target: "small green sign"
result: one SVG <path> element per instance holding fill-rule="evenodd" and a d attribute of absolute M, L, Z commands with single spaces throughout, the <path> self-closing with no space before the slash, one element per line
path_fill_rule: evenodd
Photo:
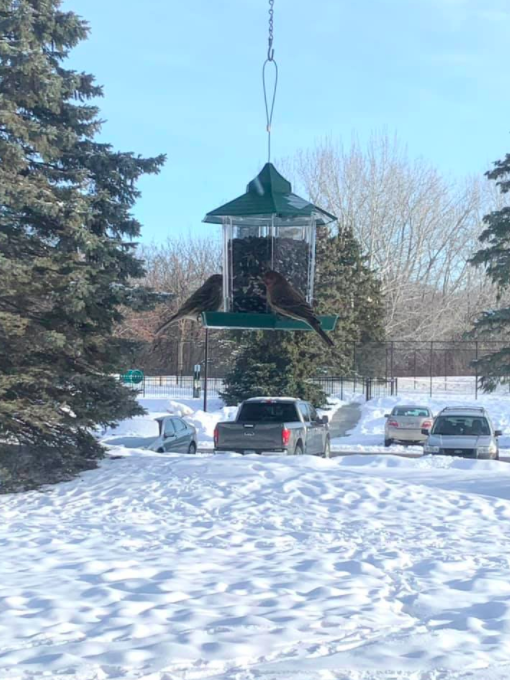
<path fill-rule="evenodd" d="M 126 383 L 131 384 L 137 384 L 141 383 L 144 379 L 144 374 L 141 370 L 135 369 L 129 369 L 126 373 L 121 375 L 121 380 Z"/>
<path fill-rule="evenodd" d="M 141 383 L 144 379 L 144 373 L 140 370 L 136 369 L 131 371 L 131 379 L 132 383 L 137 384 Z"/>

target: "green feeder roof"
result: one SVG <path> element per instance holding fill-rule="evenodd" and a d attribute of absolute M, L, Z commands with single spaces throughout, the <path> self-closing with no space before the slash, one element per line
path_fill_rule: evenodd
<path fill-rule="evenodd" d="M 276 169 L 271 163 L 266 163 L 259 175 L 248 184 L 246 193 L 210 212 L 206 215 L 203 221 L 207 223 L 222 223 L 222 218 L 227 216 L 243 218 L 268 217 L 274 215 L 281 219 L 290 221 L 297 218 L 308 218 L 314 216 L 317 224 L 324 225 L 337 219 L 334 215 L 312 204 L 293 193 L 291 185 Z"/>

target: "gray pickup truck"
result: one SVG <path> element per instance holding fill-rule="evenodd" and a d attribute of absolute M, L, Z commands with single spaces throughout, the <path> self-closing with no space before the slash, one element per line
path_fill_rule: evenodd
<path fill-rule="evenodd" d="M 235 421 L 218 423 L 214 432 L 214 444 L 215 452 L 235 452 L 244 454 L 257 453 L 277 453 L 295 455 L 309 454 L 330 457 L 330 437 L 327 416 L 319 417 L 313 406 L 307 402 L 291 398 L 278 398 L 260 397 L 246 400 L 241 404 Z"/>

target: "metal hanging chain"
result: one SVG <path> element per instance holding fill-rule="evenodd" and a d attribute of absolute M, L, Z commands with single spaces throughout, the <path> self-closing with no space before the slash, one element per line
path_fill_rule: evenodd
<path fill-rule="evenodd" d="M 274 7 L 274 0 L 269 0 L 269 27 L 268 48 L 268 52 L 267 59 L 272 62 L 274 55 L 274 49 L 272 49 L 273 39 L 273 29 Z"/>
<path fill-rule="evenodd" d="M 266 128 L 268 135 L 268 162 L 270 162 L 271 156 L 271 130 L 274 107 L 278 81 L 278 67 L 276 61 L 274 60 L 273 37 L 274 0 L 269 0 L 269 28 L 268 47 L 267 58 L 264 63 L 262 73 L 264 99 L 266 115 Z M 266 74 L 266 68 L 269 63 L 273 64 L 275 73 L 274 80 L 274 87 L 270 105 L 267 91 Z"/>

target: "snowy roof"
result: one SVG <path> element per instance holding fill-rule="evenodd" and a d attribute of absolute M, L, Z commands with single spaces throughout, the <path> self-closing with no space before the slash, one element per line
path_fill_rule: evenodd
<path fill-rule="evenodd" d="M 244 400 L 247 402 L 258 402 L 263 403 L 268 401 L 275 402 L 296 402 L 301 400 L 291 397 L 280 397 L 263 396 L 259 397 L 255 397 Z"/>

